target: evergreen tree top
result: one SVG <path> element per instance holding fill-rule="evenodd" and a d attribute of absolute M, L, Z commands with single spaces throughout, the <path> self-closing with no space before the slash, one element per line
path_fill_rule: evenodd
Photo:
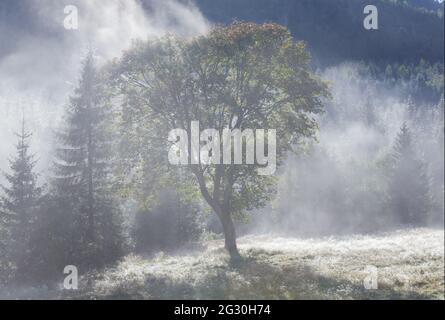
<path fill-rule="evenodd" d="M 406 122 L 404 122 L 401 127 L 399 132 L 396 138 L 395 143 L 393 148 L 393 152 L 392 156 L 395 161 L 397 161 L 410 155 L 413 153 L 412 142 L 412 135 L 410 130 Z"/>
<path fill-rule="evenodd" d="M 16 145 L 16 154 L 14 158 L 9 160 L 11 173 L 4 173 L 4 175 L 9 185 L 10 186 L 0 186 L 3 190 L 4 194 L 1 198 L 2 206 L 2 211 L 6 211 L 9 215 L 22 216 L 28 212 L 35 204 L 41 193 L 41 189 L 37 185 L 37 180 L 38 176 L 34 171 L 34 169 L 36 162 L 34 155 L 29 153 L 29 145 L 28 140 L 32 135 L 32 133 L 26 130 L 25 122 L 23 118 L 22 122 L 21 131 L 16 134 L 18 141 Z"/>

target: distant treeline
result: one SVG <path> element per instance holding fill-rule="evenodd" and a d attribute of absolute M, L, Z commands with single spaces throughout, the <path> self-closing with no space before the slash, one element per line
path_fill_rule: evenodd
<path fill-rule="evenodd" d="M 361 76 L 370 78 L 384 84 L 387 89 L 393 89 L 397 87 L 401 90 L 406 97 L 419 104 L 429 104 L 437 102 L 441 97 L 444 91 L 444 64 L 440 62 L 434 63 L 430 63 L 422 59 L 416 63 L 404 64 L 395 62 L 390 64 L 382 65 L 371 62 L 363 62 L 359 63 L 360 67 L 358 70 Z"/>

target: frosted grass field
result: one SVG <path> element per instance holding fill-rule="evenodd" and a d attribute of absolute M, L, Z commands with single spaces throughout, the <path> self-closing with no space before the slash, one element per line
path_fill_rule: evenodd
<path fill-rule="evenodd" d="M 222 241 L 209 241 L 201 248 L 185 253 L 174 255 L 159 254 L 153 258 L 132 255 L 128 256 L 115 267 L 83 278 L 83 283 L 90 283 L 89 289 L 77 291 L 75 295 L 62 294 L 65 298 L 98 299 L 165 299 L 169 298 L 176 299 L 186 298 L 197 299 L 391 299 L 444 299 L 444 230 L 422 229 L 412 229 L 371 236 L 334 237 L 315 239 L 304 239 L 269 236 L 247 236 L 239 239 L 239 247 L 246 261 L 234 266 L 230 266 L 227 255 L 222 248 Z M 367 275 L 364 268 L 370 264 L 378 268 L 378 290 L 368 290 L 364 288 L 363 281 Z"/>

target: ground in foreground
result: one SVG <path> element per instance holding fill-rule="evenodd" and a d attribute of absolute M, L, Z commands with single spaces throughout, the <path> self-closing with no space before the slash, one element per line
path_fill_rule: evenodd
<path fill-rule="evenodd" d="M 177 255 L 167 255 L 161 254 L 151 259 L 133 255 L 127 256 L 123 261 L 113 268 L 89 275 L 90 284 L 89 289 L 80 290 L 73 294 L 64 294 L 64 298 L 101 299 L 444 299 L 444 230 L 412 229 L 371 236 L 334 237 L 318 239 L 303 239 L 272 236 L 247 236 L 239 239 L 240 250 L 245 259 L 237 265 L 231 265 L 220 241 L 209 241 L 203 249 Z M 367 277 L 375 275 L 372 268 L 376 270 L 378 288 L 371 290 L 365 288 L 364 281 Z M 81 282 L 86 283 L 85 277 Z"/>

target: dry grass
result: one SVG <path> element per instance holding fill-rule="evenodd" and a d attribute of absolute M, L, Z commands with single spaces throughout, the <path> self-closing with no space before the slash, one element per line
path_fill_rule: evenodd
<path fill-rule="evenodd" d="M 75 296 L 64 296 L 65 298 L 118 299 L 315 299 L 444 299 L 444 230 L 412 229 L 374 236 L 364 236 L 311 239 L 286 238 L 273 236 L 247 236 L 239 239 L 240 251 L 245 258 L 243 262 L 235 266 L 231 265 L 220 241 L 208 241 L 204 249 L 173 256 L 160 254 L 155 258 L 150 259 L 133 255 L 128 256 L 115 267 L 86 277 L 82 281 L 86 284 L 88 278 L 91 284 L 88 289 L 78 291 Z M 366 276 L 365 268 L 368 264 L 378 268 L 378 290 L 366 290 L 363 285 L 363 281 Z"/>

